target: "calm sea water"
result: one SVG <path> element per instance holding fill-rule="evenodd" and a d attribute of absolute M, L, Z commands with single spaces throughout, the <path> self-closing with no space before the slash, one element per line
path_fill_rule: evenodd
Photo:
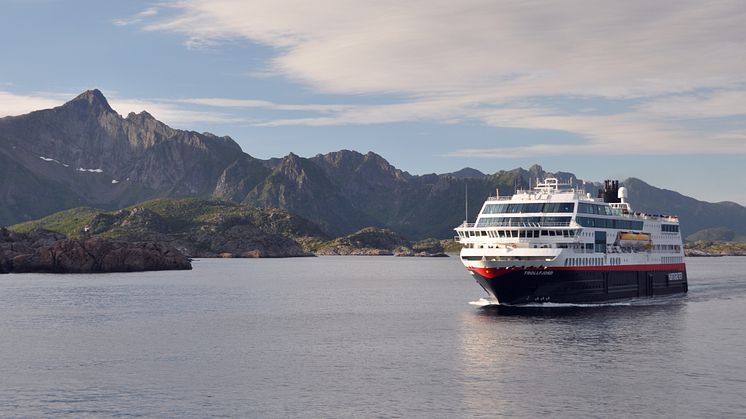
<path fill-rule="evenodd" d="M 282 260 L 199 260 L 193 271 L 94 275 L 0 275 L 0 417 L 17 417 L 327 417 L 446 417 L 745 417 L 746 408 L 746 258 L 688 259 L 690 294 L 681 297 L 606 306 L 534 308 L 520 310 L 484 309 L 468 304 L 484 295 L 456 258 L 431 259 L 380 257 L 324 257 Z"/>

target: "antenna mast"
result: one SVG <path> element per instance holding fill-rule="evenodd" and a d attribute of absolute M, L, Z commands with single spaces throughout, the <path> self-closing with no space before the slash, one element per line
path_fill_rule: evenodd
<path fill-rule="evenodd" d="M 468 182 L 465 182 L 465 223 L 468 223 Z"/>

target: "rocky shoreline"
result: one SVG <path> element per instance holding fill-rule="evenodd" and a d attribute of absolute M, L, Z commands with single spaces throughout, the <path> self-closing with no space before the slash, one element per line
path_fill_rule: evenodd
<path fill-rule="evenodd" d="M 192 268 L 190 260 L 176 249 L 163 243 L 145 242 L 127 242 L 95 237 L 84 239 L 69 239 L 64 235 L 50 231 L 38 230 L 28 233 L 15 233 L 3 228 L 0 232 L 0 274 L 7 273 L 93 273 L 171 270 L 188 270 Z"/>
<path fill-rule="evenodd" d="M 696 250 L 692 251 L 686 251 L 685 254 L 686 257 L 714 257 L 735 256 L 746 256 L 746 251 L 722 252 L 708 252 Z"/>
<path fill-rule="evenodd" d="M 746 243 L 740 242 L 711 242 L 699 241 L 692 243 L 687 243 L 685 247 L 685 256 L 690 257 L 710 257 L 733 256 L 746 256 Z"/>
<path fill-rule="evenodd" d="M 400 235 L 388 229 L 373 227 L 368 227 L 346 236 L 338 238 L 322 244 L 317 248 L 313 250 L 314 254 L 321 256 L 339 255 L 348 256 L 387 256 L 410 257 L 414 256 L 421 257 L 447 257 L 441 242 L 435 239 L 427 239 L 417 242 L 411 242 Z"/>

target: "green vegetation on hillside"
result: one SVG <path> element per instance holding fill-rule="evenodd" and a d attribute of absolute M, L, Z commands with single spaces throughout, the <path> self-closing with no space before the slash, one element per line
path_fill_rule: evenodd
<path fill-rule="evenodd" d="M 14 225 L 8 228 L 12 231 L 20 233 L 27 233 L 37 229 L 43 229 L 61 233 L 71 238 L 75 238 L 80 237 L 83 233 L 83 228 L 98 214 L 103 210 L 85 207 L 79 207 L 55 213 L 41 219 L 26 222 Z"/>
<path fill-rule="evenodd" d="M 439 240 L 430 238 L 416 242 L 412 242 L 395 232 L 388 229 L 375 227 L 367 227 L 354 233 L 325 242 L 320 243 L 312 249 L 315 253 L 323 255 L 385 255 L 408 256 L 444 256 L 443 246 Z"/>

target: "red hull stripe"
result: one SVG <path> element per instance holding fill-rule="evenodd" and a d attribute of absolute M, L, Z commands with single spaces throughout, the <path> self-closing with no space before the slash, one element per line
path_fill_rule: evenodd
<path fill-rule="evenodd" d="M 686 270 L 686 266 L 683 262 L 676 264 L 645 264 L 629 265 L 607 266 L 577 266 L 571 267 L 567 266 L 549 266 L 545 268 L 518 267 L 500 268 L 489 268 L 467 267 L 468 270 L 475 272 L 486 278 L 492 279 L 514 271 L 542 271 L 551 270 L 574 271 L 678 271 L 682 272 Z"/>

